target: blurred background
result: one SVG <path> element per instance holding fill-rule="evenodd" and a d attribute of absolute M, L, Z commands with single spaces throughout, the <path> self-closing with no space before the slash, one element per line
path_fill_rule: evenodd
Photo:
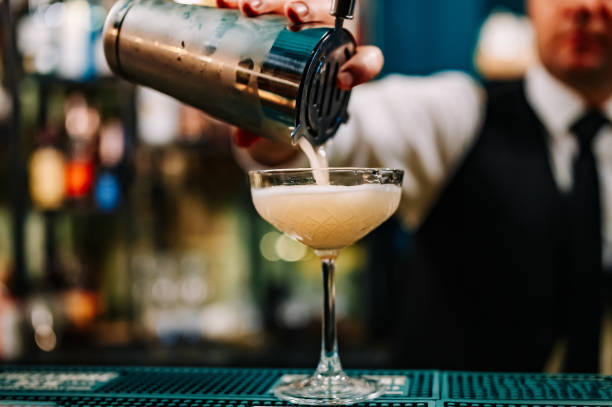
<path fill-rule="evenodd" d="M 132 86 L 110 74 L 102 53 L 101 28 L 113 0 L 1 0 L 0 127 L 0 361 L 34 363 L 150 364 L 312 367 L 319 354 L 321 293 L 319 263 L 311 250 L 277 232 L 257 215 L 251 203 L 246 176 L 234 161 L 228 127 L 153 90 Z M 532 34 L 520 0 L 424 1 L 362 0 L 359 41 L 379 45 L 387 57 L 384 73 L 425 74 L 444 69 L 461 69 L 486 80 L 520 76 L 533 59 Z M 346 367 L 389 367 L 392 356 L 385 341 L 393 334 L 393 314 L 398 312 L 397 296 L 393 295 L 394 265 L 401 262 L 411 234 L 392 219 L 357 245 L 343 251 L 338 263 L 337 298 L 340 350 Z M 390 237 L 395 245 L 380 244 Z"/>

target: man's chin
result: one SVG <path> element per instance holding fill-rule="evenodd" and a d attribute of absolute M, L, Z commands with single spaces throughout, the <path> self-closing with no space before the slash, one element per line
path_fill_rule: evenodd
<path fill-rule="evenodd" d="M 563 78 L 567 81 L 576 85 L 591 86 L 600 81 L 603 75 L 605 75 L 607 70 L 609 76 L 610 70 L 606 68 L 605 64 L 602 64 L 601 61 L 587 61 L 583 59 L 581 60 L 566 64 L 560 69 L 559 76 Z"/>

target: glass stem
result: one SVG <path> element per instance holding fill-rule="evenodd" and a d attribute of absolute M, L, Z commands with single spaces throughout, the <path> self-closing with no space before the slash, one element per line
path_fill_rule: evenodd
<path fill-rule="evenodd" d="M 335 274 L 335 261 L 336 255 L 329 255 L 327 256 L 321 256 L 322 266 L 322 273 L 324 293 L 324 303 L 322 323 L 322 346 L 320 360 L 315 375 L 322 378 L 335 379 L 340 379 L 346 376 L 342 369 L 338 353 L 336 330 L 335 309 L 335 284 L 334 280 Z"/>

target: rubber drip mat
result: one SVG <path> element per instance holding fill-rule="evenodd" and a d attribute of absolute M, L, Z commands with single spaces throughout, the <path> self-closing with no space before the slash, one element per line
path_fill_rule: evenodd
<path fill-rule="evenodd" d="M 597 400 L 612 400 L 612 377 L 590 374 L 534 374 L 445 372 L 443 376 L 442 399 L 496 400 L 566 400 L 570 401 Z"/>
<path fill-rule="evenodd" d="M 17 395 L 13 396 L 1 396 L 0 406 L 5 406 L 1 403 L 11 402 L 15 402 L 34 407 L 40 406 L 83 407 L 193 407 L 266 407 L 287 406 L 291 404 L 278 401 L 272 402 L 265 400 L 242 401 L 232 400 L 183 399 L 179 398 L 157 398 L 135 397 L 98 397 L 76 396 L 30 396 Z M 356 407 L 435 407 L 435 401 L 425 401 L 423 402 L 413 402 L 391 403 L 372 402 L 355 404 Z"/>
<path fill-rule="evenodd" d="M 41 367 L 24 369 L 16 367 L 12 369 L 0 369 L 0 392 L 5 391 L 64 392 L 92 392 L 96 394 L 115 395 L 164 396 L 168 397 L 175 396 L 183 398 L 198 397 L 237 399 L 276 399 L 270 391 L 282 377 L 311 374 L 311 370 L 204 368 L 164 368 L 150 367 L 90 369 L 66 369 Z M 383 399 L 399 399 L 421 400 L 438 398 L 438 373 L 433 371 L 364 371 L 349 371 L 349 375 L 364 375 L 380 378 L 388 390 Z"/>
<path fill-rule="evenodd" d="M 546 402 L 542 403 L 532 402 L 515 402 L 511 401 L 503 402 L 462 402 L 446 401 L 439 405 L 439 407 L 609 407 L 611 402 L 605 403 L 583 403 L 561 402 Z"/>
<path fill-rule="evenodd" d="M 230 396 L 255 396 L 264 395 L 268 388 L 278 379 L 278 372 L 273 370 L 244 370 L 213 369 L 205 371 L 161 372 L 134 372 L 126 371 L 120 378 L 100 388 L 98 392 L 112 394 L 145 394 L 149 395 L 168 394 L 201 395 Z"/>
<path fill-rule="evenodd" d="M 0 390 L 23 390 L 46 391 L 93 391 L 116 378 L 120 375 L 115 372 L 15 372 L 0 372 Z"/>
<path fill-rule="evenodd" d="M 31 407 L 125 407 L 282 407 L 290 405 L 275 398 L 271 390 L 278 381 L 292 376 L 310 374 L 310 370 L 296 369 L 173 368 L 155 367 L 116 367 L 12 366 L 0 366 L 0 407 L 26 406 Z M 362 370 L 347 372 L 351 375 L 363 375 L 375 377 L 387 386 L 387 393 L 374 401 L 358 404 L 358 407 L 588 407 L 612 406 L 612 377 L 590 374 L 533 374 L 423 371 L 417 370 Z"/>
<path fill-rule="evenodd" d="M 0 400 L 0 407 L 54 407 L 58 405 L 54 403 L 37 402 L 33 402 L 13 401 L 4 401 Z"/>

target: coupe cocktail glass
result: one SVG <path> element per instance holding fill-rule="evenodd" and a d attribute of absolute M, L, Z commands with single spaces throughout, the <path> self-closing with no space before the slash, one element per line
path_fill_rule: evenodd
<path fill-rule="evenodd" d="M 335 294 L 334 281 L 335 260 L 342 248 L 352 244 L 370 232 L 393 214 L 399 205 L 403 171 L 390 169 L 350 168 L 325 168 L 321 169 L 297 169 L 254 171 L 249 172 L 253 202 L 259 214 L 278 229 L 313 249 L 321 259 L 324 294 L 324 304 L 322 324 L 322 349 L 319 363 L 313 376 L 288 383 L 282 383 L 273 390 L 278 398 L 298 404 L 317 405 L 346 405 L 374 398 L 382 394 L 384 389 L 377 381 L 370 378 L 348 377 L 342 369 L 337 347 L 334 298 Z"/>

